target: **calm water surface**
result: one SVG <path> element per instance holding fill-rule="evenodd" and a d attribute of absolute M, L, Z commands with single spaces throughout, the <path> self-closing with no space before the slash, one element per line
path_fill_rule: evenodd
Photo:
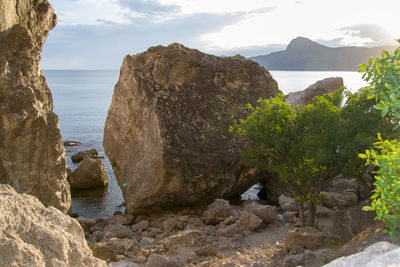
<path fill-rule="evenodd" d="M 45 75 L 53 95 L 54 105 L 54 111 L 60 118 L 60 128 L 64 140 L 73 140 L 82 142 L 82 146 L 66 148 L 69 168 L 74 169 L 78 166 L 70 160 L 71 155 L 79 151 L 95 148 L 104 159 L 103 160 L 110 179 L 108 187 L 104 189 L 76 191 L 72 192 L 72 211 L 88 217 L 110 217 L 117 210 L 123 211 L 121 204 L 123 200 L 121 191 L 114 176 L 111 165 L 104 153 L 102 143 L 104 127 L 108 109 L 110 105 L 114 87 L 119 77 L 119 70 L 104 71 L 60 70 L 46 70 Z M 353 72 L 323 72 L 271 71 L 272 76 L 278 83 L 280 89 L 286 94 L 290 92 L 301 90 L 321 79 L 331 77 L 343 77 L 345 86 L 354 91 L 365 85 L 359 73 Z M 255 187 L 242 196 L 247 199 L 255 198 L 258 191 Z"/>

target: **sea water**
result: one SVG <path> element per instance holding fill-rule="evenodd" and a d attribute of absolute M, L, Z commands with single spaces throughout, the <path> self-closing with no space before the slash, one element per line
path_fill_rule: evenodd
<path fill-rule="evenodd" d="M 105 155 L 102 144 L 104 127 L 114 88 L 119 76 L 119 70 L 98 70 L 94 71 L 84 70 L 46 70 L 45 75 L 53 96 L 54 104 L 54 112 L 59 116 L 61 132 L 64 140 L 80 141 L 83 145 L 76 147 L 66 147 L 68 167 L 75 169 L 78 165 L 71 161 L 70 157 L 77 152 L 94 148 L 98 151 L 100 156 L 104 157 L 103 161 L 110 179 L 107 187 L 93 190 L 80 190 L 72 192 L 72 212 L 88 217 L 110 217 L 116 211 L 123 211 L 123 199 L 121 191 L 116 180 L 110 163 Z M 330 77 L 343 77 L 345 86 L 354 91 L 366 85 L 361 78 L 361 74 L 354 72 L 313 72 L 291 71 L 270 71 L 273 77 L 284 94 L 295 91 L 302 90 L 319 80 Z M 245 199 L 255 198 L 258 191 L 256 186 L 241 196 Z"/>

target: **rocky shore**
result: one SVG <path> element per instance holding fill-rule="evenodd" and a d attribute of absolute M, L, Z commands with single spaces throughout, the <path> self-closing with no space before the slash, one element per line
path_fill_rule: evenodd
<path fill-rule="evenodd" d="M 70 172 L 66 164 L 66 155 L 60 132 L 58 118 L 52 111 L 53 105 L 51 94 L 40 68 L 40 53 L 49 31 L 55 26 L 57 19 L 47 0 L 3 0 L 0 4 L 0 169 L 0 266 L 143 266 L 147 267 L 184 266 L 320 266 L 331 261 L 330 266 L 373 266 L 377 263 L 398 264 L 400 240 L 381 233 L 381 225 L 375 223 L 373 213 L 360 210 L 368 199 L 370 188 L 360 185 L 357 180 L 339 175 L 322 191 L 320 204 L 317 208 L 317 228 L 302 228 L 298 226 L 299 206 L 293 198 L 290 188 L 240 161 L 239 154 L 243 146 L 243 141 L 229 134 L 228 127 L 248 114 L 244 107 L 248 102 L 253 104 L 260 98 L 272 97 L 279 93 L 277 85 L 269 72 L 254 62 L 238 56 L 226 58 L 211 56 L 175 43 L 167 47 L 154 47 L 141 54 L 126 57 L 122 66 L 120 80 L 116 86 L 105 129 L 104 146 L 113 166 L 127 205 L 126 215 L 118 211 L 109 219 L 79 217 L 75 219 L 66 214 L 70 208 L 70 188 L 84 188 L 107 185 L 108 179 L 96 151 L 88 151 L 76 155 L 75 159 L 82 162 L 74 172 Z M 318 82 L 303 92 L 287 96 L 292 104 L 305 104 L 316 95 L 330 91 L 343 85 L 340 77 Z M 240 200 L 240 195 L 252 185 L 262 180 L 265 184 L 264 191 L 268 201 Z M 362 251 L 360 254 L 332 261 L 339 257 Z M 73 141 L 65 141 L 65 145 L 80 145 Z M 385 241 L 367 247 L 378 241 Z"/>

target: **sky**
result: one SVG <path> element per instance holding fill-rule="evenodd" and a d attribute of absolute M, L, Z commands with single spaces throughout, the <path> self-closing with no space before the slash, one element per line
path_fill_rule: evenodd
<path fill-rule="evenodd" d="M 400 0 L 220 0 L 49 0 L 58 17 L 58 24 L 50 33 L 42 53 L 42 69 L 119 69 L 124 56 L 145 52 L 150 46 L 167 45 L 176 42 L 204 52 L 220 56 L 228 56 L 240 54 L 248 57 L 267 54 L 275 51 L 284 50 L 290 41 L 299 36 L 305 37 L 330 47 L 349 46 L 365 46 L 396 45 L 395 39 L 400 37 L 400 22 L 397 14 L 400 9 Z"/>

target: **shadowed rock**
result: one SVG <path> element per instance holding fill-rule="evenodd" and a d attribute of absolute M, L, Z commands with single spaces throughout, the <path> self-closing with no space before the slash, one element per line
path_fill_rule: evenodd
<path fill-rule="evenodd" d="M 242 141 L 229 133 L 228 128 L 249 113 L 245 108 L 246 103 L 255 104 L 258 99 L 274 96 L 278 93 L 277 84 L 266 70 L 253 61 L 240 57 L 222 58 L 202 53 L 196 50 L 189 49 L 179 44 L 173 44 L 167 47 L 153 47 L 144 53 L 126 57 L 121 68 L 120 78 L 115 88 L 112 102 L 106 122 L 103 144 L 107 155 L 113 166 L 116 177 L 122 189 L 128 213 L 148 213 L 193 205 L 205 205 L 210 203 L 216 198 L 236 198 L 258 180 L 254 170 L 246 170 L 240 161 L 239 153 L 242 149 Z"/>
<path fill-rule="evenodd" d="M 306 90 L 290 93 L 285 97 L 285 101 L 290 104 L 297 105 L 299 104 L 304 106 L 308 104 L 311 104 L 314 97 L 324 95 L 322 94 L 330 93 L 334 91 L 343 87 L 343 78 L 339 77 L 330 77 L 332 78 L 327 78 L 316 82 L 305 89 Z"/>
<path fill-rule="evenodd" d="M 50 5 L 47 0 L 1 0 L 0 5 L 0 146 L 0 183 L 10 184 L 18 193 L 22 192 L 34 195 L 47 206 L 53 206 L 66 213 L 70 206 L 70 192 L 67 180 L 67 170 L 65 150 L 62 143 L 58 117 L 52 112 L 53 108 L 52 96 L 40 67 L 41 51 L 49 31 L 56 25 L 57 19 Z"/>

